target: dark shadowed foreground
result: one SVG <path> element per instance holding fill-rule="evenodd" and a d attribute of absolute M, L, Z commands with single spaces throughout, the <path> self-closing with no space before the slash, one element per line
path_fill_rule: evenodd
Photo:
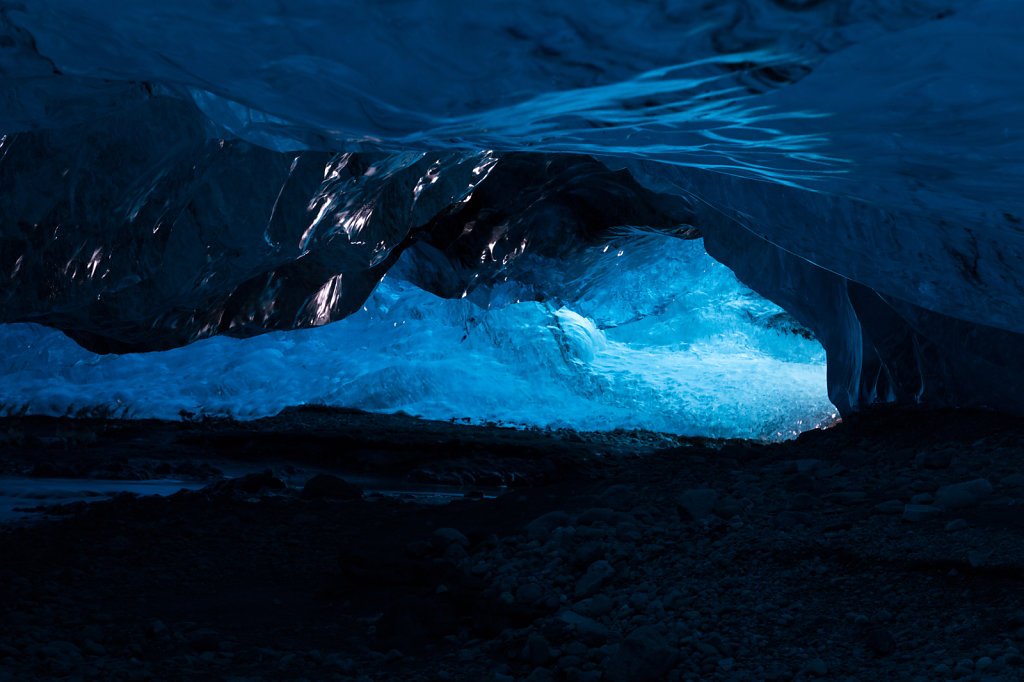
<path fill-rule="evenodd" d="M 1018 680 L 1024 673 L 1019 647 L 1024 635 L 1024 423 L 986 413 L 877 413 L 781 444 L 680 440 L 649 434 L 587 435 L 461 426 L 347 412 L 304 410 L 249 424 L 128 422 L 23 418 L 5 420 L 0 435 L 0 474 L 6 477 L 125 479 L 181 478 L 206 487 L 162 497 L 125 495 L 34 511 L 0 529 L 0 679 L 16 680 L 613 680 L 951 679 Z"/>

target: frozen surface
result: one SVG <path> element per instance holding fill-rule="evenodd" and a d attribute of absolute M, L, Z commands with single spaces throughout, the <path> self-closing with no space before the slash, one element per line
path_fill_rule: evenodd
<path fill-rule="evenodd" d="M 400 267 L 369 308 L 401 292 L 400 307 L 428 306 L 417 289 L 400 290 L 403 278 L 444 296 L 463 289 L 480 304 L 487 291 L 473 285 L 525 256 L 575 259 L 583 246 L 609 244 L 604 228 L 627 224 L 674 232 L 687 226 L 704 235 L 709 252 L 811 329 L 827 351 L 829 396 L 842 412 L 880 401 L 996 407 L 1024 412 L 1024 100 L 1024 4 L 1016 0 L 753 0 L 625 2 L 618 0 L 496 0 L 470 12 L 457 0 L 295 0 L 291 2 L 0 0 L 0 320 L 51 324 L 93 349 L 119 351 L 173 347 L 215 334 L 241 336 L 322 324 L 357 312 L 388 268 Z M 556 325 L 570 341 L 594 339 L 592 367 L 617 354 L 620 368 L 649 363 L 617 353 L 610 308 L 586 310 L 586 292 L 565 299 L 568 310 L 595 321 L 605 336 L 594 335 L 546 298 L 540 312 L 502 303 L 485 315 L 488 327 L 544 328 Z M 569 156 L 602 166 L 604 173 L 565 174 L 535 193 L 527 180 Z M 623 384 L 610 369 L 574 383 L 573 393 L 598 402 L 601 382 Z M 532 173 L 501 174 L 518 155 L 531 158 Z M 535 248 L 562 230 L 570 249 Z"/>
<path fill-rule="evenodd" d="M 217 337 L 165 352 L 99 356 L 84 350 L 61 333 L 28 323 L 0 326 L 0 399 L 6 410 L 55 415 L 101 413 L 117 416 L 178 418 L 185 414 L 226 414 L 245 419 L 271 415 L 290 405 L 323 404 L 446 419 L 597 430 L 637 428 L 707 436 L 781 438 L 832 420 L 835 413 L 827 398 L 823 349 L 777 307 L 754 294 L 705 253 L 700 242 L 657 236 L 632 236 L 584 251 L 571 267 L 544 258 L 523 259 L 499 281 L 464 298 L 441 299 L 402 280 L 402 263 L 381 283 L 360 312 L 322 328 L 268 334 L 243 340 Z"/>

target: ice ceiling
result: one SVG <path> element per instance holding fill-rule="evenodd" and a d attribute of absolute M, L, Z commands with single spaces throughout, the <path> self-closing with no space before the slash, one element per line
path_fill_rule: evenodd
<path fill-rule="evenodd" d="M 639 314 L 647 303 L 623 303 L 610 293 L 636 282 L 602 276 L 604 247 L 647 254 L 636 267 L 666 298 L 656 317 L 685 290 L 706 288 L 703 279 L 664 281 L 675 263 L 700 261 L 684 239 L 702 236 L 708 253 L 793 316 L 721 314 L 715 337 L 743 337 L 729 357 L 812 367 L 814 351 L 795 330 L 810 329 L 828 353 L 828 398 L 843 412 L 881 400 L 1021 409 L 1024 218 L 1024 5 L 1012 0 L 933 0 L 499 1 L 474 6 L 443 0 L 199 2 L 0 0 L 0 274 L 0 320 L 59 328 L 88 350 L 119 353 L 175 348 L 211 336 L 249 337 L 351 318 L 332 341 L 315 341 L 308 355 L 328 352 L 315 344 L 364 344 L 378 360 L 399 355 L 402 343 L 370 331 L 372 312 L 392 298 L 421 311 L 436 305 L 454 329 L 471 306 L 525 329 L 555 328 L 596 345 L 590 363 L 614 343 L 634 344 L 615 366 L 650 367 L 648 341 L 614 338 L 610 320 L 627 308 Z M 777 429 L 763 411 L 801 403 L 806 373 L 785 372 L 757 412 L 755 432 Z M 63 359 L 82 351 L 34 327 L 6 328 L 3 344 L 32 358 L 42 342 Z M 741 362 L 694 380 L 693 386 L 722 381 L 724 402 L 739 400 Z M 540 274 L 549 263 L 588 263 L 595 273 L 553 285 Z M 601 282 L 608 307 L 581 312 L 585 282 Z M 621 411 L 670 414 L 648 406 L 673 392 L 653 389 Z M 8 386 L 28 386 L 35 364 L 6 367 Z M 768 319 L 784 319 L 785 345 L 763 337 Z M 664 318 L 690 353 L 699 336 Z M 235 343 L 221 338 L 173 352 L 199 353 Z M 530 293 L 518 303 L 500 293 L 513 284 Z M 728 300 L 753 301 L 737 282 Z M 558 391 L 557 379 L 536 383 Z"/>

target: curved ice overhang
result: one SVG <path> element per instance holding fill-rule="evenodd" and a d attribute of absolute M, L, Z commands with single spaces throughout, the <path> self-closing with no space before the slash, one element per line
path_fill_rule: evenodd
<path fill-rule="evenodd" d="M 880 399 L 1014 406 L 1013 399 L 994 389 L 1001 371 L 1017 377 L 1020 316 L 1024 92 L 1020 43 L 1024 9 L 1009 0 L 930 0 L 893 6 L 888 1 L 836 2 L 615 3 L 496 2 L 475 13 L 454 2 L 327 3 L 309 0 L 291 3 L 88 3 L 51 1 L 0 4 L 4 156 L 20 145 L 18 131 L 39 131 L 28 141 L 46 148 L 63 129 L 85 139 L 66 144 L 88 157 L 89 135 L 108 136 L 113 119 L 121 128 L 117 145 L 150 147 L 139 163 L 159 166 L 162 148 L 171 145 L 181 169 L 189 166 L 180 142 L 160 141 L 150 110 L 179 107 L 192 144 L 205 150 L 211 137 L 240 138 L 256 146 L 243 153 L 290 179 L 302 150 L 477 154 L 481 151 L 585 154 L 622 170 L 662 197 L 679 196 L 714 254 L 737 269 L 748 283 L 785 305 L 817 333 L 829 350 L 832 398 L 843 410 Z M 194 292 L 174 324 L 213 333 L 232 330 L 221 321 L 191 320 L 186 311 L 212 306 Z M 396 247 L 372 231 L 340 251 Z M 277 282 L 265 281 L 251 294 L 268 306 L 277 301 Z M 238 179 L 204 185 L 206 194 L 250 190 Z M 282 206 L 272 201 L 258 216 L 261 235 Z M 234 276 L 237 284 L 274 266 L 248 264 Z M 290 181 L 268 180 L 263 194 L 278 196 Z M 422 224 L 414 222 L 378 229 L 399 236 Z M 0 264 L 9 269 L 26 267 L 10 249 Z M 326 266 L 314 268 L 317 288 L 333 277 Z M 5 203 L 4 231 L 22 218 Z M 312 226 L 304 213 L 293 221 L 304 236 Z M 993 379 L 973 383 L 960 375 L 976 372 Z M 243 319 L 256 332 L 266 323 L 257 316 Z M 98 256 L 91 250 L 80 267 L 89 269 Z M 283 268 L 295 256 L 274 253 Z M 304 288 L 291 308 L 307 305 Z M 412 186 L 429 175 L 430 159 Z M 344 315 L 351 301 L 327 315 Z M 212 240 L 202 229 L 197 245 Z M 22 175 L 14 158 L 4 162 Z"/>

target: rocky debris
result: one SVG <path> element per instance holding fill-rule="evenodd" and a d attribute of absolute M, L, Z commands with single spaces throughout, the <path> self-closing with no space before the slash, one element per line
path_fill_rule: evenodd
<path fill-rule="evenodd" d="M 60 519 L 0 530 L 0 679 L 55 680 L 177 679 L 398 681 L 475 680 L 578 682 L 646 680 L 741 682 L 745 680 L 1024 680 L 1024 603 L 1018 597 L 1024 547 L 1018 512 L 1024 493 L 1013 477 L 1024 468 L 1024 428 L 952 430 L 956 421 L 937 417 L 928 428 L 838 428 L 774 445 L 696 442 L 668 451 L 587 459 L 538 485 L 517 487 L 503 495 L 431 505 L 401 498 L 308 496 L 279 487 L 262 474 L 164 498 L 127 497 L 75 507 Z M 953 451 L 946 466 L 931 466 L 921 455 Z"/>
<path fill-rule="evenodd" d="M 358 499 L 362 497 L 363 493 L 362 489 L 350 483 L 339 477 L 329 474 L 322 473 L 314 476 L 308 480 L 302 489 L 301 494 L 302 499 L 330 499 L 343 500 Z"/>

